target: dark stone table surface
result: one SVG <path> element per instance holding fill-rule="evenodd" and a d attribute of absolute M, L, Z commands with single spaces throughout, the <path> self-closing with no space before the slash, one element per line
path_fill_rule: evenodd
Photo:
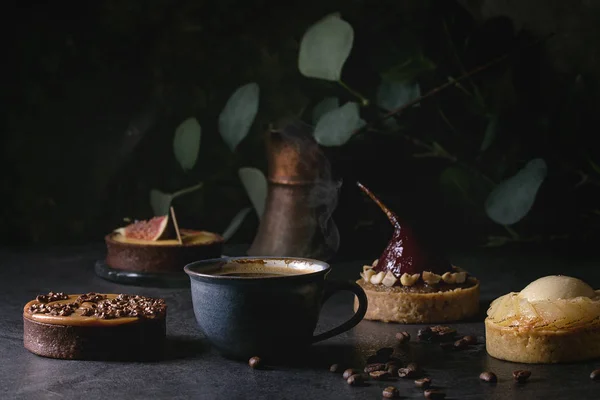
<path fill-rule="evenodd" d="M 205 343 L 194 318 L 189 289 L 164 289 L 122 285 L 103 280 L 94 274 L 94 262 L 105 255 L 102 245 L 38 249 L 0 250 L 1 303 L 0 322 L 0 398 L 5 399 L 247 399 L 382 399 L 382 388 L 392 384 L 398 388 L 402 398 L 424 399 L 421 389 L 416 388 L 411 380 L 397 380 L 391 383 L 375 382 L 363 387 L 349 387 L 339 375 L 328 371 L 330 363 L 339 363 L 348 367 L 363 367 L 367 358 L 379 348 L 396 346 L 395 333 L 405 329 L 415 338 L 420 325 L 411 326 L 364 321 L 351 331 L 308 348 L 302 357 L 292 357 L 284 364 L 271 366 L 265 370 L 253 370 L 245 364 L 224 359 Z M 167 324 L 168 345 L 166 360 L 150 363 L 53 360 L 33 355 L 22 347 L 22 306 L 38 294 L 49 291 L 133 293 L 166 298 L 169 309 Z M 436 386 L 444 390 L 448 399 L 600 399 L 600 383 L 589 380 L 590 371 L 600 367 L 600 361 L 566 365 L 525 365 L 499 361 L 488 356 L 483 343 L 459 352 L 445 352 L 436 345 L 413 341 L 404 352 L 405 357 L 421 364 Z M 532 280 L 547 274 L 560 273 L 582 277 L 596 288 L 600 287 L 600 271 L 597 260 L 579 259 L 553 254 L 549 251 L 517 253 L 500 249 L 492 251 L 477 250 L 467 254 L 452 255 L 452 261 L 479 277 L 482 282 L 482 314 L 475 321 L 451 324 L 462 334 L 474 334 L 484 343 L 483 317 L 490 301 L 499 295 L 519 290 Z M 317 331 L 321 331 L 349 317 L 351 313 L 352 295 L 341 292 L 329 300 L 324 307 Z M 334 264 L 329 279 L 348 279 L 357 277 L 363 263 L 356 262 Z M 528 383 L 521 385 L 513 383 L 512 370 L 531 369 L 532 375 Z M 496 386 L 480 382 L 478 375 L 483 370 L 492 370 L 499 376 Z"/>

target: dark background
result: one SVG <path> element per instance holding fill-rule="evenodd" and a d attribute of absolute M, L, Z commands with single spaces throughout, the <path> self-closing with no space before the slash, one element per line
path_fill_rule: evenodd
<path fill-rule="evenodd" d="M 439 238 L 446 247 L 473 247 L 492 242 L 509 247 L 531 243 L 579 251 L 598 238 L 600 217 L 598 195 L 600 154 L 597 146 L 600 25 L 600 1 L 565 1 L 335 0 L 277 1 L 255 0 L 187 1 L 183 0 L 123 1 L 112 0 L 89 2 L 60 1 L 20 2 L 4 6 L 4 134 L 2 138 L 0 240 L 11 245 L 83 243 L 97 241 L 128 218 L 147 219 L 153 214 L 148 199 L 151 188 L 170 192 L 204 181 L 204 188 L 174 201 L 182 225 L 222 232 L 236 212 L 251 204 L 236 174 L 239 167 L 252 166 L 267 172 L 262 134 L 270 122 L 310 109 L 325 96 L 339 96 L 343 101 L 356 100 L 338 85 L 301 76 L 297 66 L 298 44 L 306 28 L 327 14 L 338 11 L 355 29 L 354 48 L 344 68 L 343 80 L 372 100 L 382 76 L 394 70 L 398 79 L 417 80 L 423 93 L 507 53 L 508 58 L 461 84 L 467 92 L 453 86 L 403 114 L 395 131 L 376 128 L 356 136 L 343 147 L 325 149 L 336 176 L 344 180 L 334 218 L 341 232 L 340 258 L 371 256 L 383 247 L 391 232 L 383 214 L 355 188 L 358 179 L 378 194 L 392 209 Z M 493 185 L 513 175 L 531 159 L 540 157 L 547 161 L 548 173 L 531 212 L 508 231 L 485 216 L 483 204 Z M 235 88 L 253 80 L 261 86 L 259 113 L 251 131 L 233 154 L 217 132 L 217 116 Z M 202 125 L 202 142 L 198 162 L 192 171 L 183 173 L 172 153 L 173 132 L 180 122 L 193 115 Z M 230 241 L 238 243 L 251 243 L 259 222 L 254 212 Z M 487 151 L 479 149 L 491 117 L 498 118 L 496 138 Z M 435 142 L 446 151 L 442 156 L 414 157 L 430 151 Z M 375 121 L 379 114 L 372 106 L 361 110 L 364 120 Z"/>

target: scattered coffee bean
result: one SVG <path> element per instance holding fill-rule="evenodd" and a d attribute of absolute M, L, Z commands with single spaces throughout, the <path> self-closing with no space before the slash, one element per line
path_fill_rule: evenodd
<path fill-rule="evenodd" d="M 519 383 L 523 383 L 531 376 L 531 372 L 527 370 L 517 370 L 513 372 L 513 376 L 515 380 Z"/>
<path fill-rule="evenodd" d="M 436 389 L 429 389 L 424 391 L 424 395 L 426 399 L 435 400 L 440 400 L 445 399 L 446 395 L 444 392 Z"/>
<path fill-rule="evenodd" d="M 358 373 L 359 372 L 354 369 L 346 369 L 343 373 L 343 377 L 344 379 L 348 379 L 351 376 Z"/>
<path fill-rule="evenodd" d="M 256 369 L 261 367 L 262 361 L 260 357 L 255 356 L 255 357 L 250 358 L 248 363 L 251 368 Z"/>
<path fill-rule="evenodd" d="M 399 343 L 406 343 L 410 341 L 411 337 L 409 333 L 404 331 L 396 333 L 395 337 L 398 339 Z"/>
<path fill-rule="evenodd" d="M 482 372 L 479 377 L 480 379 L 481 380 L 486 382 L 495 383 L 497 382 L 497 377 L 493 372 L 485 371 L 486 372 Z"/>
<path fill-rule="evenodd" d="M 462 339 L 461 339 L 454 342 L 453 345 L 456 351 L 457 350 L 461 350 L 465 349 L 469 346 L 466 340 Z"/>
<path fill-rule="evenodd" d="M 432 339 L 433 333 L 430 327 L 426 327 L 419 330 L 417 336 L 420 341 L 428 341 Z"/>
<path fill-rule="evenodd" d="M 384 389 L 382 394 L 384 398 L 396 398 L 399 396 L 399 392 L 398 389 L 392 386 L 389 386 Z"/>
<path fill-rule="evenodd" d="M 353 374 L 355 375 L 351 375 L 347 380 L 347 383 L 352 386 L 359 386 L 363 384 L 364 384 L 364 379 L 362 375 L 358 374 Z"/>
<path fill-rule="evenodd" d="M 409 363 L 406 367 L 398 369 L 398 376 L 402 378 L 415 378 L 419 376 L 421 372 L 420 369 L 417 364 L 413 363 Z"/>
<path fill-rule="evenodd" d="M 596 369 L 590 373 L 590 379 L 595 380 L 599 380 L 600 378 L 600 369 Z"/>
<path fill-rule="evenodd" d="M 390 378 L 391 374 L 387 371 L 374 371 L 369 373 L 369 376 L 375 380 L 384 380 Z"/>
<path fill-rule="evenodd" d="M 369 364 L 365 366 L 364 371 L 366 373 L 370 373 L 376 371 L 383 371 L 387 369 L 386 364 L 382 363 L 375 363 L 373 364 Z"/>
<path fill-rule="evenodd" d="M 431 382 L 432 382 L 430 378 L 421 378 L 423 379 L 418 379 L 414 381 L 414 382 L 417 387 L 424 388 L 428 388 L 431 386 Z"/>
<path fill-rule="evenodd" d="M 340 365 L 338 364 L 332 364 L 329 369 L 329 371 L 334 373 L 339 371 L 340 369 Z"/>
<path fill-rule="evenodd" d="M 468 345 L 476 345 L 478 342 L 477 337 L 470 335 L 466 335 L 468 336 L 464 336 L 461 340 L 462 340 L 466 341 Z"/>

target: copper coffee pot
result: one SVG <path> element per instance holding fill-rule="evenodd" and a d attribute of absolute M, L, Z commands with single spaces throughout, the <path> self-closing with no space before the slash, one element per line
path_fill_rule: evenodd
<path fill-rule="evenodd" d="M 339 245 L 339 234 L 331 215 L 337 204 L 337 192 L 340 184 L 331 180 L 330 164 L 312 135 L 312 128 L 304 123 L 295 121 L 285 124 L 281 129 L 273 128 L 268 130 L 265 137 L 268 162 L 268 190 L 264 214 L 261 219 L 257 234 L 248 252 L 252 256 L 279 256 L 302 257 L 326 260 L 334 255 Z"/>

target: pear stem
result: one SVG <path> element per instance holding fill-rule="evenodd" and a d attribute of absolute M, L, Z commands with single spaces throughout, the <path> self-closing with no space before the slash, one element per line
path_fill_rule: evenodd
<path fill-rule="evenodd" d="M 372 199 L 380 208 L 387 216 L 393 226 L 399 227 L 399 222 L 397 217 L 395 213 L 394 213 L 386 206 L 367 188 L 359 182 L 357 182 L 358 187 Z"/>

